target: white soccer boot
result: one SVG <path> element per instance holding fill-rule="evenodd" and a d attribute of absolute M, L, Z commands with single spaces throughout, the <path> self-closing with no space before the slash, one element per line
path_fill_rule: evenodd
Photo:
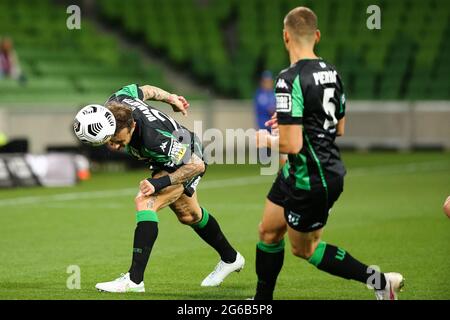
<path fill-rule="evenodd" d="M 243 269 L 245 264 L 245 259 L 238 251 L 235 262 L 231 263 L 226 263 L 221 260 L 216 266 L 213 272 L 212 272 L 202 281 L 201 286 L 206 287 L 219 286 L 228 275 L 233 272 L 238 272 Z"/>
<path fill-rule="evenodd" d="M 139 285 L 130 280 L 130 273 L 121 274 L 121 276 L 114 280 L 109 282 L 97 283 L 95 287 L 100 291 L 116 293 L 135 292 L 145 292 L 145 288 L 143 280 Z"/>
<path fill-rule="evenodd" d="M 398 292 L 400 292 L 404 285 L 404 280 L 403 276 L 399 273 L 392 272 L 390 273 L 386 273 L 384 274 L 386 279 L 386 285 L 385 289 L 381 290 L 375 290 L 375 293 L 377 300 L 398 300 Z"/>

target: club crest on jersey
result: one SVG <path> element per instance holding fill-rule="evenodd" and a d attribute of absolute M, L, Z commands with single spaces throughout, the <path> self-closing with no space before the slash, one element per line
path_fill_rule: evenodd
<path fill-rule="evenodd" d="M 285 80 L 281 78 L 277 81 L 276 86 L 276 88 L 281 89 L 288 89 L 288 86 Z"/>
<path fill-rule="evenodd" d="M 187 145 L 185 145 L 175 140 L 174 140 L 171 148 L 169 153 L 173 163 L 177 165 L 180 164 L 185 154 L 187 149 Z"/>
<path fill-rule="evenodd" d="M 276 111 L 279 112 L 290 112 L 292 108 L 292 102 L 291 95 L 289 94 L 281 93 L 277 93 L 276 96 Z"/>
<path fill-rule="evenodd" d="M 288 221 L 291 225 L 296 226 L 298 225 L 300 221 L 301 215 L 296 213 L 292 211 L 290 211 L 288 215 Z"/>

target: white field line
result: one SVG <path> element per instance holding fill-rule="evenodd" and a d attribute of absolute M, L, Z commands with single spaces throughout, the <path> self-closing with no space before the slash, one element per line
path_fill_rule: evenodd
<path fill-rule="evenodd" d="M 76 201 L 90 199 L 101 199 L 115 197 L 129 197 L 137 194 L 137 188 L 124 188 L 122 189 L 100 191 L 90 191 L 66 193 L 52 195 L 21 197 L 9 198 L 0 200 L 0 207 L 4 206 L 25 205 L 29 204 L 32 205 L 50 202 L 61 201 Z M 378 166 L 357 168 L 349 170 L 347 177 L 357 177 L 371 175 L 396 174 L 409 173 L 439 171 L 449 169 L 450 173 L 450 161 L 431 161 L 425 162 L 392 165 L 386 166 Z M 199 190 L 206 189 L 215 189 L 228 187 L 254 185 L 262 183 L 268 183 L 274 180 L 274 176 L 247 176 L 247 177 L 216 180 L 200 183 Z M 269 189 L 269 185 L 266 187 Z"/>
<path fill-rule="evenodd" d="M 137 188 L 126 188 L 113 190 L 76 192 L 70 193 L 65 193 L 53 195 L 36 196 L 9 198 L 0 200 L 0 206 L 24 205 L 29 204 L 35 204 L 58 201 L 71 201 L 75 200 L 98 199 L 116 197 L 127 197 L 136 195 L 139 189 Z M 249 177 L 225 179 L 204 182 L 199 184 L 199 189 L 214 189 L 226 187 L 252 185 L 259 184 L 265 181 L 270 182 L 274 178 L 270 176 L 249 176 Z"/>
<path fill-rule="evenodd" d="M 379 166 L 355 168 L 348 171 L 348 177 L 356 177 L 377 174 L 399 174 L 421 172 L 426 172 L 439 171 L 449 169 L 449 175 L 450 173 L 450 161 L 434 161 L 411 163 L 390 165 L 386 166 Z"/>

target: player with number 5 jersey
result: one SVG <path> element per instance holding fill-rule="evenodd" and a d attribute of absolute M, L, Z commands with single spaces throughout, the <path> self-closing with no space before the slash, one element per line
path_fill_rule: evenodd
<path fill-rule="evenodd" d="M 260 239 L 256 249 L 256 271 L 258 278 L 255 299 L 272 299 L 277 277 L 282 268 L 284 256 L 284 236 L 288 232 L 292 253 L 296 256 L 306 260 L 320 270 L 342 278 L 359 281 L 374 289 L 377 299 L 397 300 L 397 293 L 403 285 L 403 276 L 398 273 L 382 273 L 357 260 L 345 250 L 322 240 L 323 231 L 333 206 L 343 191 L 346 171 L 335 141 L 336 137 L 344 135 L 346 103 L 342 80 L 334 67 L 316 55 L 314 51 L 315 45 L 320 41 L 321 35 L 317 27 L 317 17 L 313 11 L 305 7 L 297 7 L 289 12 L 284 19 L 283 39 L 291 62 L 290 67 L 280 72 L 275 85 L 275 90 L 277 105 L 275 117 L 266 124 L 277 130 L 279 135 L 272 135 L 267 131 L 259 131 L 257 135 L 257 143 L 259 147 L 268 147 L 288 155 L 288 160 L 281 169 L 268 195 L 259 231 Z"/>
<path fill-rule="evenodd" d="M 339 149 L 335 143 L 336 134 L 340 134 L 337 129 L 337 124 L 345 115 L 345 96 L 341 79 L 334 67 L 323 60 L 319 59 L 306 59 L 300 60 L 281 72 L 277 78 L 275 90 L 277 102 L 277 116 L 279 125 L 303 125 L 302 133 L 305 144 L 298 154 L 289 154 L 287 164 L 283 169 L 283 177 L 287 183 L 298 189 L 309 190 L 320 185 L 325 186 L 327 180 L 345 176 L 346 171 L 340 157 Z"/>

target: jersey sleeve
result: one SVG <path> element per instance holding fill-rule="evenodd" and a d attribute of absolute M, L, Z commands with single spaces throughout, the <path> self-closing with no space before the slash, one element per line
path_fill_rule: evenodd
<path fill-rule="evenodd" d="M 338 77 L 338 84 L 340 88 L 339 93 L 338 102 L 339 100 L 339 107 L 336 111 L 336 119 L 340 120 L 341 119 L 345 116 L 346 106 L 346 97 L 344 91 L 343 83 L 339 75 Z"/>
<path fill-rule="evenodd" d="M 113 94 L 113 96 L 120 97 L 118 96 L 123 96 L 141 99 L 142 101 L 143 97 L 143 93 L 142 91 L 137 84 L 131 84 L 126 86 L 125 86 Z"/>
<path fill-rule="evenodd" d="M 303 124 L 303 118 L 304 102 L 299 75 L 294 80 L 285 73 L 281 73 L 277 79 L 275 87 L 276 107 L 278 123 L 282 125 L 299 124 Z"/>
<path fill-rule="evenodd" d="M 145 156 L 156 162 L 172 166 L 177 166 L 183 163 L 187 163 L 190 158 L 190 145 L 179 142 L 177 138 L 167 131 L 156 129 L 151 136 L 144 136 L 143 153 Z"/>

